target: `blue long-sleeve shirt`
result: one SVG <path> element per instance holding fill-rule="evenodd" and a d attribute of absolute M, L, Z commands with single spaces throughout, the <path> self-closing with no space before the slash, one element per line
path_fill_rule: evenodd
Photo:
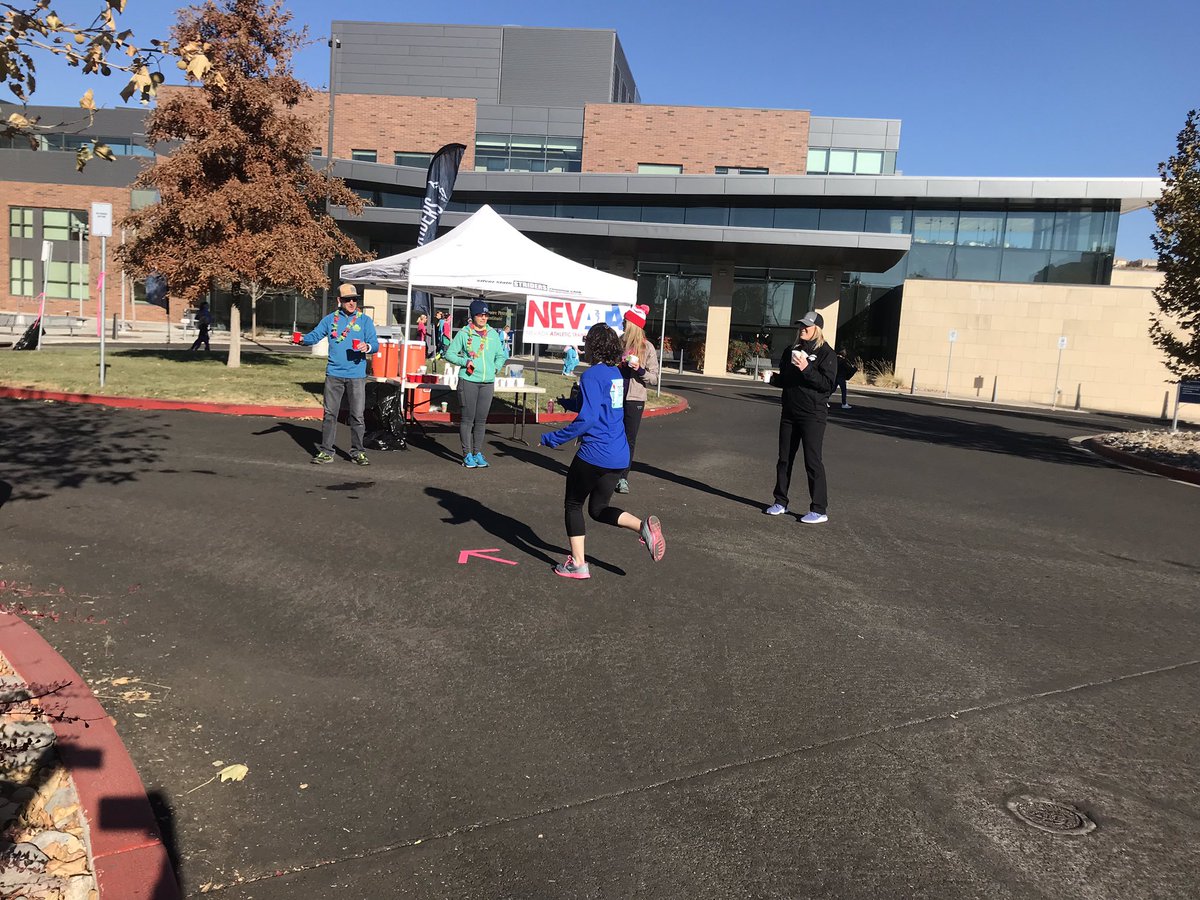
<path fill-rule="evenodd" d="M 567 427 L 542 435 L 541 442 L 547 446 L 556 447 L 577 437 L 581 438 L 581 445 L 577 455 L 582 460 L 598 467 L 613 470 L 622 470 L 629 465 L 630 457 L 624 426 L 624 380 L 619 368 L 606 365 L 593 365 L 580 378 L 580 408 L 576 417 Z"/>
<path fill-rule="evenodd" d="M 313 330 L 302 337 L 300 344 L 312 345 L 329 336 L 328 348 L 327 375 L 343 378 L 364 378 L 366 374 L 366 362 L 371 353 L 378 349 L 379 343 L 374 323 L 370 317 L 360 311 L 342 340 L 337 342 L 332 335 L 334 318 L 338 317 L 338 334 L 342 333 L 352 318 L 339 310 L 324 317 Z M 350 349 L 355 338 L 368 346 L 358 351 Z"/>

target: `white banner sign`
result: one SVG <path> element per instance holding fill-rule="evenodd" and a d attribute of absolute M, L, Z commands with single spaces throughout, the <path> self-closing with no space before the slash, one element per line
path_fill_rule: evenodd
<path fill-rule="evenodd" d="M 619 333 L 623 331 L 623 314 L 629 308 L 613 304 L 598 304 L 569 300 L 535 297 L 528 297 L 527 301 L 525 323 L 522 340 L 528 344 L 563 345 L 581 345 L 589 328 L 598 322 L 606 323 Z"/>

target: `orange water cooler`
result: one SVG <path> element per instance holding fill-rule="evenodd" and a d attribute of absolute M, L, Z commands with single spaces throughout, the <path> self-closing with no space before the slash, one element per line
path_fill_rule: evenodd
<path fill-rule="evenodd" d="M 404 374 L 411 376 L 416 374 L 418 369 L 426 364 L 425 357 L 425 344 L 421 341 L 405 341 L 404 346 Z M 395 344 L 397 357 L 397 368 L 400 362 L 399 355 L 400 349 L 398 344 Z M 400 377 L 401 373 L 396 371 L 393 377 Z"/>

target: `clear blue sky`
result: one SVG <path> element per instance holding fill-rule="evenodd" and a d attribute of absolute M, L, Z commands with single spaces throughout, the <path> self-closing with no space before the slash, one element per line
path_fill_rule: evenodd
<path fill-rule="evenodd" d="M 616 28 L 645 103 L 810 109 L 815 115 L 903 119 L 899 166 L 907 175 L 1071 177 L 1155 177 L 1157 163 L 1171 153 L 1187 110 L 1200 105 L 1200 74 L 1197 70 L 1200 18 L 1195 0 L 1154 0 L 1140 3 L 1111 0 L 1006 0 L 996 3 L 943 0 L 860 0 L 856 3 L 750 0 L 737 3 L 613 0 L 598 4 L 461 0 L 454 4 L 384 4 L 374 0 L 292 0 L 287 6 L 316 42 L 299 56 L 296 70 L 315 87 L 324 87 L 328 74 L 327 37 L 330 20 L 446 22 L 468 24 Z M 47 62 L 41 69 L 35 103 L 72 105 L 89 85 L 101 106 L 118 106 L 121 80 L 82 80 Z M 144 40 L 165 33 L 172 21 L 174 4 L 160 0 L 130 0 L 120 23 Z M 1117 255 L 1129 257 L 1152 256 L 1148 211 L 1122 218 Z M 62 19 L 96 10 L 102 0 L 74 0 L 54 4 Z"/>

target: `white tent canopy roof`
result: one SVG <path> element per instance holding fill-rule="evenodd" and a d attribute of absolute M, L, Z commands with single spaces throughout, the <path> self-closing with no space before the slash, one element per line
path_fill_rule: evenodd
<path fill-rule="evenodd" d="M 530 296 L 632 306 L 636 301 L 637 281 L 602 272 L 553 253 L 522 234 L 486 204 L 452 231 L 418 248 L 382 259 L 342 266 L 339 273 L 343 282 L 384 287 L 421 289 L 437 294 L 439 290 L 498 299 Z"/>

